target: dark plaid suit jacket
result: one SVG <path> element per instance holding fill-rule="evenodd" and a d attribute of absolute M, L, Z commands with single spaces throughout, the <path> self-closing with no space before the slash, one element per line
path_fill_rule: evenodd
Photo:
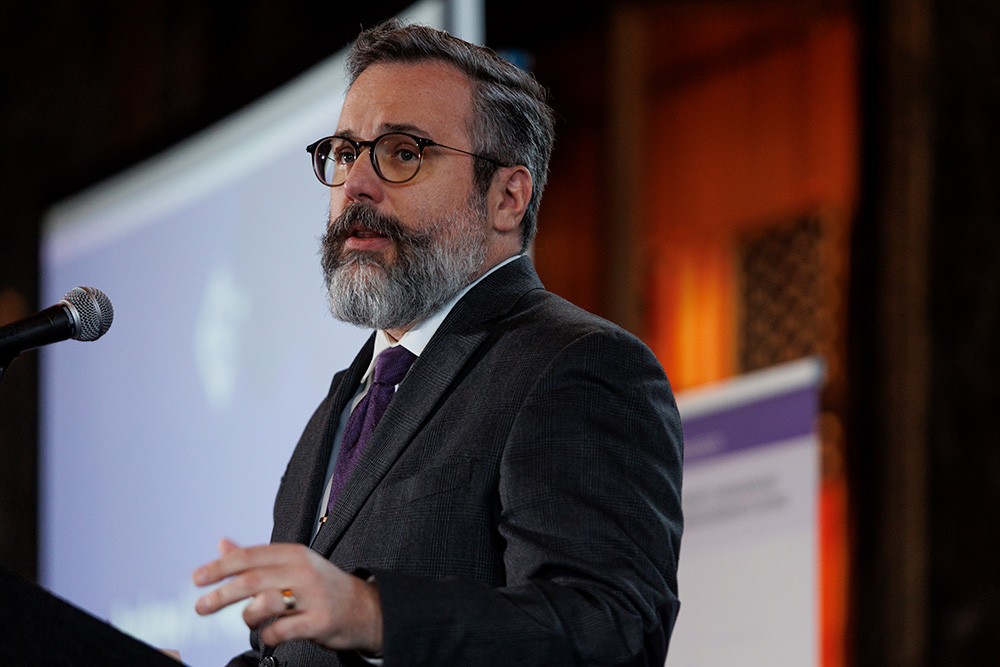
<path fill-rule="evenodd" d="M 637 338 L 545 291 L 527 258 L 521 258 L 490 274 L 457 303 L 403 381 L 313 546 L 345 571 L 375 575 L 383 604 L 385 665 L 662 665 L 678 606 L 676 572 L 682 526 L 680 503 L 682 448 L 681 426 L 669 384 L 655 356 Z M 349 369 L 335 375 L 330 392 L 308 424 L 283 477 L 276 500 L 272 541 L 309 543 L 339 415 L 356 390 L 373 351 L 371 339 Z M 327 651 L 305 641 L 279 646 L 274 656 L 289 666 L 355 664 L 357 655 Z M 257 650 L 239 657 L 233 664 L 256 664 Z"/>

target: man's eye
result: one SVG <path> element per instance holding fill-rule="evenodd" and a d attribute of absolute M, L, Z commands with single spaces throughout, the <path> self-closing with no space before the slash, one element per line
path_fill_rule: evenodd
<path fill-rule="evenodd" d="M 342 148 L 336 150 L 332 153 L 332 157 L 337 164 L 350 164 L 354 162 L 356 158 L 356 152 L 351 148 Z"/>
<path fill-rule="evenodd" d="M 402 162 L 407 162 L 418 159 L 419 156 L 417 152 L 409 148 L 399 148 L 396 152 L 396 159 Z"/>
<path fill-rule="evenodd" d="M 419 147 L 411 141 L 407 140 L 393 140 L 385 143 L 386 152 L 393 161 L 403 163 L 415 161 L 419 159 L 420 155 Z"/>

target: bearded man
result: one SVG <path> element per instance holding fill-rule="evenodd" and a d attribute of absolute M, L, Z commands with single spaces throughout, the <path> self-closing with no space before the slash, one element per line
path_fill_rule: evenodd
<path fill-rule="evenodd" d="M 223 539 L 219 558 L 193 573 L 197 585 L 216 585 L 195 606 L 202 615 L 251 597 L 244 613 L 253 648 L 230 665 L 662 665 L 678 606 L 676 574 L 682 523 L 680 504 L 682 444 L 680 422 L 667 379 L 653 354 L 637 338 L 545 291 L 524 252 L 533 238 L 553 140 L 553 116 L 535 79 L 490 52 L 435 30 L 392 21 L 360 34 L 348 59 L 349 88 L 336 133 L 309 146 L 317 176 L 330 190 L 330 219 L 321 248 L 332 314 L 342 320 L 376 330 L 349 369 L 337 374 L 291 457 L 276 498 L 272 544 L 243 548 Z"/>

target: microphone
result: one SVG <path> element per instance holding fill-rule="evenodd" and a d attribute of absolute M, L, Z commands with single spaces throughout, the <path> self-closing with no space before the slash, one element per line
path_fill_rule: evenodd
<path fill-rule="evenodd" d="M 22 351 L 71 338 L 83 341 L 93 341 L 105 334 L 111 326 L 113 318 L 113 307 L 107 296 L 101 291 L 92 287 L 75 287 L 60 302 L 35 314 L 0 328 L 0 365 L 12 359 Z"/>

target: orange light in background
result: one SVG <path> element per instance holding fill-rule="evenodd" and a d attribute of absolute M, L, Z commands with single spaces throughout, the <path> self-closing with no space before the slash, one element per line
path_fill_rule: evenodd
<path fill-rule="evenodd" d="M 736 374 L 735 329 L 736 299 L 735 278 L 729 245 L 714 239 L 680 242 L 664 247 L 652 270 L 651 293 L 656 306 L 650 314 L 649 326 L 651 347 L 662 363 L 676 391 L 707 383 L 721 380 Z"/>
<path fill-rule="evenodd" d="M 658 357 L 677 391 L 725 379 L 740 372 L 741 273 L 737 263 L 740 236 L 790 220 L 826 211 L 835 239 L 846 239 L 857 202 L 859 140 L 857 54 L 858 28 L 851 13 L 823 7 L 811 12 L 798 3 L 777 2 L 748 5 L 737 3 L 666 4 L 643 7 L 647 34 L 656 36 L 641 59 L 647 71 L 646 114 L 641 114 L 648 140 L 643 153 L 641 272 L 646 275 L 644 339 Z M 590 151 L 608 140 L 604 105 L 615 103 L 600 79 L 601 67 L 581 73 L 578 62 L 594 57 L 594 39 L 588 34 L 573 46 L 549 53 L 549 76 L 561 76 L 556 102 L 571 100 L 576 108 L 566 108 L 541 219 L 535 262 L 548 288 L 600 314 L 607 303 L 608 273 L 617 270 L 606 253 L 610 196 L 605 179 Z M 843 472 L 824 465 L 817 508 L 819 529 L 820 665 L 838 667 L 845 665 L 848 575 L 847 487 Z M 833 242 L 841 255 L 827 267 L 840 275 L 849 264 L 845 243 Z M 848 295 L 844 289 L 832 311 L 839 316 Z M 829 395 L 844 392 L 843 381 L 831 382 Z M 834 413 L 842 403 L 834 396 L 824 410 Z M 539 52 L 539 65 L 546 65 L 544 50 Z M 842 440 L 831 446 L 843 450 Z"/>

